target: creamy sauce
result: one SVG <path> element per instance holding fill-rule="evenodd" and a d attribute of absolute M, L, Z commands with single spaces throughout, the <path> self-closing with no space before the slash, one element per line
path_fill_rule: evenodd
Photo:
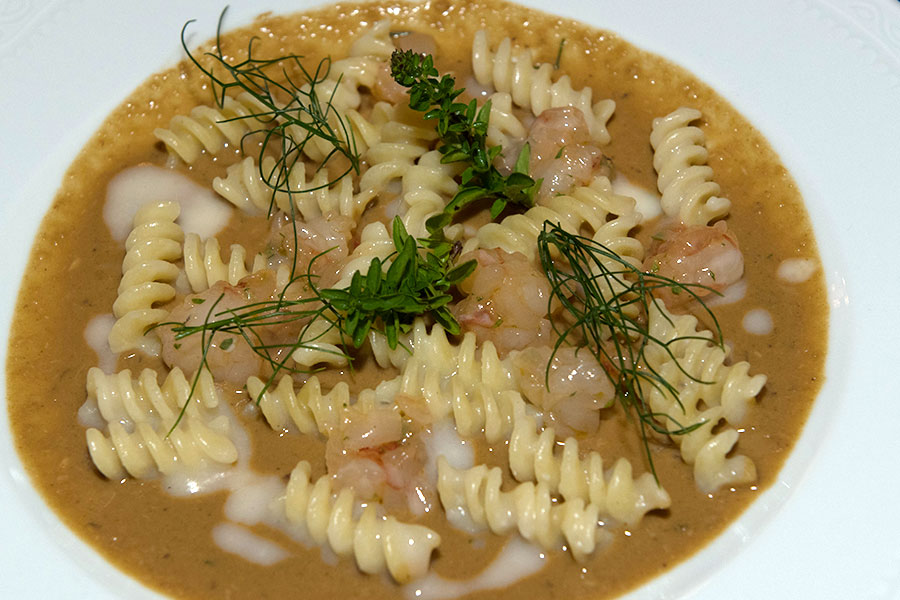
<path fill-rule="evenodd" d="M 652 208 L 656 186 L 648 139 L 652 120 L 684 104 L 701 108 L 716 181 L 733 204 L 727 227 L 738 234 L 746 263 L 745 287 L 715 310 L 737 359 L 750 361 L 754 373 L 766 373 L 769 382 L 749 414 L 739 450 L 757 462 L 759 484 L 702 496 L 674 446 L 653 446 L 654 461 L 673 508 L 649 514 L 636 529 L 618 531 L 611 545 L 581 565 L 562 552 L 550 552 L 538 562 L 522 559 L 513 542 L 488 534 L 468 534 L 449 527 L 441 510 L 429 511 L 419 521 L 439 532 L 444 540 L 420 589 L 442 598 L 450 588 L 477 598 L 557 597 L 598 599 L 616 596 L 684 560 L 715 536 L 773 481 L 803 424 L 822 379 L 827 317 L 822 270 L 813 258 L 817 248 L 799 195 L 791 178 L 761 135 L 705 84 L 659 58 L 637 50 L 614 35 L 506 4 L 436 2 L 416 8 L 343 5 L 302 16 L 264 17 L 225 41 L 238 58 L 253 35 L 258 56 L 293 52 L 315 58 L 325 49 L 340 57 L 360 30 L 389 15 L 397 28 L 428 31 L 437 37 L 437 68 L 468 74 L 469 41 L 475 30 L 487 26 L 493 43 L 510 34 L 518 44 L 536 48 L 539 60 L 554 62 L 560 39 L 566 39 L 561 65 L 578 87 L 592 85 L 595 98 L 613 98 L 618 106 L 609 127 L 613 142 L 603 150 L 613 159 L 623 184 L 643 188 L 642 201 Z M 205 490 L 196 482 L 181 482 L 183 498 L 174 498 L 164 489 L 175 482 L 107 481 L 97 473 L 87 453 L 78 414 L 84 402 L 86 370 L 99 362 L 110 366 L 95 333 L 116 297 L 123 255 L 122 199 L 138 179 L 167 165 L 167 155 L 152 135 L 153 129 L 211 99 L 201 75 L 185 63 L 151 78 L 117 109 L 72 165 L 35 242 L 12 329 L 7 373 L 10 417 L 16 444 L 37 488 L 65 522 L 116 565 L 165 594 L 183 598 L 290 597 L 303 589 L 305 597 L 395 598 L 401 591 L 385 578 L 362 576 L 351 560 L 322 560 L 324 552 L 302 543 L 251 507 L 251 498 L 269 498 L 301 457 L 312 462 L 314 478 L 323 473 L 324 443 L 310 437 L 272 432 L 252 411 L 245 414 L 246 394 L 231 394 L 236 421 L 247 434 L 244 471 L 255 473 L 257 487 L 241 492 L 222 482 Z M 624 419 L 610 419 L 581 447 L 646 466 L 642 449 Z M 170 195 L 208 196 L 209 182 L 237 158 L 236 154 L 170 175 Z M 454 448 L 461 466 L 474 461 L 506 465 L 506 447 L 466 446 L 446 434 L 434 435 L 434 446 Z M 746 312 L 764 306 L 777 337 L 743 330 Z M 219 235 L 223 247 L 243 236 L 248 221 L 234 218 Z M 126 355 L 116 368 L 160 365 L 158 359 Z M 226 225 L 201 210 L 199 220 L 206 235 Z M 328 376 L 349 379 L 354 390 L 366 384 L 346 372 Z M 510 563 L 518 566 L 512 577 L 497 577 Z M 130 107 L 151 105 L 155 109 L 137 116 Z M 87 406 L 80 416 L 87 423 L 94 417 Z M 434 581 L 469 581 L 440 587 Z M 103 221 L 111 201 L 114 215 Z"/>
<path fill-rule="evenodd" d="M 478 591 L 502 588 L 540 571 L 546 564 L 546 554 L 539 548 L 525 542 L 518 536 L 514 536 L 487 567 L 476 577 L 463 581 L 456 581 L 445 579 L 433 573 L 428 575 L 422 580 L 406 586 L 405 595 L 409 600 L 443 600 L 461 597 Z"/>

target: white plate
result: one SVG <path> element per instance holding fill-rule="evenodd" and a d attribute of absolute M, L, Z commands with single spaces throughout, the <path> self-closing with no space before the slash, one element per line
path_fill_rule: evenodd
<path fill-rule="evenodd" d="M 897 274 L 900 146 L 900 3 L 890 0 L 746 0 L 697 2 L 588 0 L 561 2 L 531 0 L 527 3 L 618 32 L 629 41 L 682 64 L 730 100 L 774 145 L 801 188 L 819 240 L 832 308 L 826 383 L 801 439 L 775 486 L 719 539 L 689 562 L 632 594 L 628 598 L 900 598 L 900 520 L 895 505 L 900 496 L 900 473 L 895 465 L 900 452 L 900 395 L 897 387 L 900 278 Z M 199 18 L 194 42 L 211 37 L 222 3 L 206 0 L 180 3 L 5 0 L 0 5 L 0 177 L 3 184 L 0 211 L 4 287 L 0 297 L 0 330 L 7 331 L 28 248 L 67 165 L 109 111 L 149 75 L 179 58 L 178 31 L 188 18 Z M 30 486 L 4 425 L 0 434 L 0 590 L 6 598 L 158 598 L 110 567 L 57 520 Z M 309 2 L 232 2 L 228 24 L 241 24 L 263 9 L 296 10 Z"/>

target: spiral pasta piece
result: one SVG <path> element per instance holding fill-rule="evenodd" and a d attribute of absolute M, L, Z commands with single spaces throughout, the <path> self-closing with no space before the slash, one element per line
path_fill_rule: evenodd
<path fill-rule="evenodd" d="M 443 329 L 435 324 L 430 335 L 424 335 L 424 325 L 415 332 L 410 342 L 414 352 L 403 361 L 402 370 L 395 383 L 395 393 L 422 400 L 435 421 L 452 416 L 460 435 L 471 437 L 482 432 L 490 443 L 507 438 L 512 429 L 516 412 L 523 409 L 524 401 L 518 392 L 509 367 L 499 357 L 493 343 L 485 342 L 481 347 L 479 357 L 474 333 L 467 333 L 458 347 L 450 343 Z"/>
<path fill-rule="evenodd" d="M 290 356 L 300 367 L 311 367 L 319 365 L 342 366 L 348 364 L 348 357 L 346 353 L 343 335 L 338 325 L 323 316 L 312 320 L 302 331 L 300 335 L 301 342 Z"/>
<path fill-rule="evenodd" d="M 357 272 L 366 272 L 372 261 L 376 258 L 387 264 L 388 257 L 395 252 L 396 248 L 391 235 L 384 224 L 379 221 L 375 221 L 365 226 L 360 235 L 360 242 L 350 255 L 341 269 L 339 280 L 333 287 L 341 289 L 349 287 L 353 275 Z"/>
<path fill-rule="evenodd" d="M 323 392 L 319 379 L 314 375 L 298 389 L 295 389 L 292 377 L 286 375 L 281 378 L 277 385 L 264 390 L 266 384 L 257 377 L 250 377 L 247 381 L 246 387 L 253 398 L 258 400 L 261 411 L 271 427 L 276 430 L 289 430 L 295 425 L 302 434 L 322 433 L 326 436 L 340 427 L 343 412 L 350 404 L 349 386 L 344 382 L 339 382 L 327 393 Z"/>
<path fill-rule="evenodd" d="M 392 183 L 402 180 L 403 176 L 428 149 L 426 140 L 412 139 L 397 141 L 382 141 L 369 149 L 365 156 L 368 168 L 361 176 L 359 180 L 359 191 L 355 200 L 359 204 L 366 205 L 377 196 L 389 190 Z"/>
<path fill-rule="evenodd" d="M 300 461 L 292 472 L 284 498 L 285 517 L 292 523 L 304 527 L 315 543 L 331 548 L 338 556 L 346 557 L 353 556 L 360 570 L 365 573 L 376 574 L 387 570 L 398 583 L 405 583 L 423 576 L 428 572 L 432 552 L 441 543 L 440 535 L 428 528 L 420 525 L 403 523 L 390 516 L 379 516 L 376 503 L 368 503 L 359 516 L 355 516 L 356 504 L 352 491 L 345 487 L 335 495 L 329 474 L 312 482 L 310 477 L 311 469 L 307 461 Z"/>
<path fill-rule="evenodd" d="M 509 148 L 512 141 L 525 139 L 528 133 L 524 125 L 513 111 L 511 94 L 502 92 L 496 92 L 487 98 L 491 103 L 491 109 L 488 129 L 486 139 L 489 146 L 500 146 L 504 148 Z"/>
<path fill-rule="evenodd" d="M 469 530 L 490 529 L 494 534 L 502 535 L 515 530 L 525 539 L 537 543 L 547 550 L 558 549 L 564 542 L 576 560 L 583 561 L 599 548 L 611 541 L 611 534 L 601 527 L 598 507 L 578 499 L 564 502 L 554 502 L 546 484 L 527 482 L 519 484 L 509 492 L 501 491 L 502 473 L 500 468 L 479 465 L 467 470 L 453 468 L 442 455 L 438 460 L 438 494 L 451 523 L 461 528 Z"/>
<path fill-rule="evenodd" d="M 560 494 L 565 501 L 579 500 L 597 507 L 601 517 L 607 516 L 630 525 L 636 525 L 649 510 L 668 508 L 672 502 L 668 494 L 649 472 L 634 479 L 632 466 L 626 458 L 619 458 L 609 471 L 604 471 L 602 457 L 596 452 L 589 452 L 583 459 L 579 457 L 578 441 L 570 436 L 558 447 L 555 432 L 551 427 L 536 434 L 536 420 L 530 416 L 521 413 L 515 420 L 515 425 L 509 440 L 509 464 L 512 475 L 518 482 L 533 481 L 546 485 L 551 494 Z"/>
<path fill-rule="evenodd" d="M 390 19 L 383 19 L 378 21 L 371 27 L 365 30 L 363 34 L 356 38 L 352 44 L 348 56 L 353 57 L 365 56 L 383 60 L 389 60 L 395 48 L 391 34 L 390 36 L 392 23 Z"/>
<path fill-rule="evenodd" d="M 107 423 L 107 433 L 91 427 L 85 433 L 90 456 L 100 472 L 109 479 L 120 479 L 128 475 L 141 479 L 153 477 L 158 473 L 167 474 L 197 470 L 210 465 L 228 466 L 238 459 L 237 449 L 230 438 L 230 424 L 227 416 L 216 410 L 220 403 L 211 375 L 202 370 L 192 396 L 191 384 L 177 368 L 167 375 L 162 385 L 158 384 L 156 371 L 144 369 L 137 379 L 133 379 L 129 370 L 106 376 L 99 368 L 91 368 L 87 377 L 87 397 L 96 401 L 101 415 Z"/>
<path fill-rule="evenodd" d="M 236 97 L 224 96 L 222 107 L 214 106 L 198 106 L 192 109 L 189 115 L 177 115 L 171 119 L 168 129 L 158 128 L 154 131 L 155 137 L 164 143 L 170 152 L 178 156 L 187 164 L 195 163 L 204 151 L 213 156 L 217 155 L 227 147 L 239 148 L 242 140 L 246 134 L 266 128 L 271 125 L 271 119 L 257 116 L 271 113 L 270 109 L 249 93 L 245 92 Z"/>
<path fill-rule="evenodd" d="M 398 344 L 395 348 L 391 349 L 385 336 L 373 331 L 369 333 L 368 339 L 376 362 L 382 368 L 396 367 L 402 369 L 418 348 L 427 349 L 430 355 L 449 357 L 452 352 L 452 346 L 441 326 L 432 327 L 431 333 L 422 318 L 416 318 L 409 331 L 398 335 Z"/>
<path fill-rule="evenodd" d="M 390 58 L 395 48 L 390 33 L 391 22 L 388 18 L 377 22 L 354 40 L 346 58 L 333 61 L 327 75 L 327 79 L 334 81 L 340 80 L 355 88 L 365 87 L 371 89 L 374 85 L 378 70 L 383 67 Z"/>
<path fill-rule="evenodd" d="M 173 263 L 182 257 L 181 242 L 184 236 L 183 230 L 175 221 L 181 211 L 179 205 L 173 201 L 144 205 L 135 215 L 133 228 L 125 243 L 126 253 L 122 264 L 123 275 L 118 288 L 118 295 L 113 305 L 113 310 L 116 320 L 108 336 L 108 342 L 111 350 L 116 353 L 137 349 L 149 355 L 158 355 L 162 348 L 156 332 L 147 330 L 161 322 L 169 315 L 167 310 L 154 307 L 175 297 L 175 289 L 172 284 L 178 276 L 179 268 Z"/>
<path fill-rule="evenodd" d="M 323 78 L 300 86 L 299 97 L 315 95 L 327 111 L 325 117 L 334 135 L 356 153 L 363 154 L 373 143 L 364 132 L 358 131 L 365 126 L 365 120 L 359 112 L 362 101 L 361 88 L 372 88 L 379 70 L 390 57 L 394 47 L 390 35 L 390 20 L 381 20 L 352 43 L 348 57 L 331 62 L 328 72 Z M 286 132 L 297 142 L 304 141 L 302 151 L 308 157 L 317 162 L 323 162 L 334 150 L 334 143 L 319 136 L 309 136 L 299 125 L 286 126 Z M 363 133 L 360 139 L 356 137 L 356 133 Z"/>
<path fill-rule="evenodd" d="M 658 174 L 658 189 L 662 195 L 661 204 L 666 215 L 679 218 L 685 225 L 705 225 L 714 220 L 726 216 L 730 209 L 730 200 L 718 196 L 721 187 L 713 180 L 713 169 L 707 165 L 708 154 L 703 131 L 689 124 L 702 116 L 699 110 L 681 107 L 667 115 L 654 120 L 650 140 L 654 151 L 653 164 Z"/>
<path fill-rule="evenodd" d="M 487 223 L 478 230 L 475 238 L 464 246 L 464 252 L 478 248 L 499 248 L 507 252 L 520 252 L 533 261 L 537 255 L 537 240 L 545 221 L 549 221 L 572 233 L 582 233 L 615 251 L 624 259 L 638 267 L 643 257 L 643 247 L 639 241 L 629 236 L 630 231 L 641 222 L 642 217 L 636 210 L 636 203 L 633 198 L 613 193 L 608 177 L 598 175 L 589 185 L 576 187 L 570 194 L 550 197 L 523 213 L 508 216 L 498 223 Z"/>
<path fill-rule="evenodd" d="M 192 289 L 196 293 L 207 290 L 218 281 L 224 281 L 234 286 L 243 278 L 268 266 L 262 255 L 256 255 L 249 269 L 246 261 L 247 253 L 246 248 L 239 244 L 232 244 L 227 262 L 222 260 L 219 242 L 214 236 L 202 243 L 198 235 L 191 233 L 185 235 L 183 250 L 184 270 Z"/>
<path fill-rule="evenodd" d="M 496 52 L 491 52 L 485 30 L 480 30 L 475 35 L 472 48 L 472 66 L 476 80 L 482 85 L 492 85 L 499 92 L 511 94 L 513 103 L 523 108 L 530 109 L 536 117 L 549 108 L 571 106 L 581 110 L 588 124 L 593 142 L 606 145 L 611 140 L 606 125 L 615 109 L 615 102 L 609 99 L 593 102 L 591 87 L 575 90 L 568 75 L 562 75 L 554 83 L 552 79 L 554 67 L 548 63 L 535 64 L 530 50 L 513 47 L 510 38 L 505 38 L 499 45 Z"/>
<path fill-rule="evenodd" d="M 432 216 L 442 212 L 449 199 L 455 195 L 458 187 L 455 177 L 461 172 L 458 164 L 445 164 L 441 162 L 442 154 L 434 149 L 422 155 L 416 164 L 408 168 L 402 177 L 402 195 L 405 212 L 402 217 L 402 221 L 409 234 L 416 238 L 428 237 L 426 221 Z"/>
<path fill-rule="evenodd" d="M 214 178 L 213 188 L 220 195 L 238 208 L 250 214 L 265 214 L 273 207 L 290 214 L 292 202 L 300 218 L 307 221 L 326 215 L 338 215 L 358 219 L 366 206 L 359 204 L 354 197 L 352 179 L 345 177 L 335 183 L 330 184 L 328 173 L 324 170 L 316 172 L 310 179 L 306 175 L 306 164 L 299 162 L 290 170 L 286 187 L 291 191 L 273 190 L 260 175 L 260 168 L 251 156 L 229 167 L 225 178 Z M 276 167 L 274 159 L 267 157 L 263 160 L 262 173 L 274 174 Z"/>
<path fill-rule="evenodd" d="M 701 491 L 712 492 L 724 485 L 737 485 L 752 482 L 757 477 L 753 461 L 744 455 L 728 456 L 740 436 L 734 428 L 725 426 L 714 435 L 713 430 L 722 423 L 738 425 L 766 382 L 764 374 L 749 375 L 750 364 L 744 361 L 731 365 L 724 364 L 730 351 L 712 343 L 712 332 L 698 329 L 698 320 L 690 315 L 672 316 L 658 300 L 650 305 L 649 334 L 653 341 L 645 349 L 646 364 L 679 391 L 677 398 L 666 389 L 644 381 L 640 386 L 652 411 L 667 418 L 663 424 L 671 431 L 699 424 L 698 428 L 688 433 L 670 436 L 678 446 L 685 462 L 694 466 L 694 478 Z"/>

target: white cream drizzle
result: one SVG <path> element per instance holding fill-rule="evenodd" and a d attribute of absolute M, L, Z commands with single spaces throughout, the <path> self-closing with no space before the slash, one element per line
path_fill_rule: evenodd
<path fill-rule="evenodd" d="M 264 566 L 271 566 L 287 558 L 290 554 L 284 548 L 273 542 L 255 534 L 241 526 L 226 522 L 217 524 L 212 531 L 212 536 L 216 544 L 225 551 L 238 555 L 248 561 Z"/>
<path fill-rule="evenodd" d="M 742 322 L 743 328 L 749 333 L 756 335 L 767 335 L 773 332 L 774 328 L 773 318 L 770 312 L 765 309 L 760 308 L 748 311 L 744 316 Z"/>
<path fill-rule="evenodd" d="M 446 579 L 433 572 L 420 580 L 404 587 L 404 594 L 408 600 L 442 600 L 456 598 L 479 591 L 506 587 L 541 570 L 546 565 L 546 556 L 541 549 L 524 541 L 518 536 L 513 536 L 490 565 L 476 577 L 464 581 Z"/>
<path fill-rule="evenodd" d="M 117 362 L 117 357 L 110 349 L 108 343 L 108 336 L 116 318 L 110 313 L 105 313 L 92 318 L 85 327 L 83 335 L 85 340 L 98 357 L 97 366 L 105 373 L 115 373 Z M 90 428 L 103 429 L 108 425 L 100 413 L 96 400 L 88 397 L 79 408 L 77 414 L 78 423 L 86 429 Z"/>
<path fill-rule="evenodd" d="M 426 475 L 430 481 L 437 481 L 437 460 L 439 456 L 444 456 L 450 465 L 458 469 L 468 469 L 474 465 L 474 449 L 472 444 L 461 438 L 452 420 L 447 418 L 432 425 L 431 434 L 425 437 L 427 456 L 427 462 L 425 468 Z"/>
<path fill-rule="evenodd" d="M 180 224 L 186 232 L 195 233 L 204 238 L 215 235 L 226 226 L 232 212 L 231 206 L 210 190 L 195 183 L 186 176 L 170 170 L 150 165 L 141 165 L 122 170 L 108 185 L 106 202 L 103 211 L 104 219 L 114 239 L 123 243 L 132 229 L 134 217 L 140 207 L 150 202 L 177 201 L 181 206 Z"/>
<path fill-rule="evenodd" d="M 737 303 L 745 297 L 747 292 L 748 286 L 747 280 L 743 278 L 723 290 L 721 295 L 712 294 L 704 299 L 706 306 L 719 306 Z"/>
<path fill-rule="evenodd" d="M 790 258 L 782 261 L 777 270 L 777 275 L 779 279 L 789 283 L 802 283 L 808 280 L 815 273 L 817 266 L 814 260 L 802 258 Z"/>
<path fill-rule="evenodd" d="M 96 400 L 92 398 L 88 398 L 79 408 L 77 412 L 77 420 L 80 426 L 86 429 L 93 428 L 98 429 L 102 429 L 107 426 L 107 423 L 100 413 Z"/>
<path fill-rule="evenodd" d="M 96 354 L 98 358 L 97 366 L 105 373 L 111 373 L 115 372 L 117 363 L 117 355 L 110 350 L 108 340 L 109 334 L 115 322 L 115 318 L 113 314 L 109 313 L 105 313 L 92 318 L 85 327 L 84 332 L 84 338 L 87 343 Z"/>
<path fill-rule="evenodd" d="M 660 198 L 658 195 L 643 188 L 631 182 L 624 176 L 617 173 L 612 182 L 612 186 L 614 193 L 631 197 L 635 199 L 636 203 L 636 209 L 643 217 L 642 222 L 645 223 L 658 217 L 662 214 Z"/>
<path fill-rule="evenodd" d="M 266 477 L 257 475 L 243 485 L 234 487 L 225 504 L 224 513 L 229 520 L 239 523 L 251 525 L 266 521 L 270 513 L 269 508 L 272 504 L 285 490 L 284 484 L 277 476 L 270 476 Z"/>

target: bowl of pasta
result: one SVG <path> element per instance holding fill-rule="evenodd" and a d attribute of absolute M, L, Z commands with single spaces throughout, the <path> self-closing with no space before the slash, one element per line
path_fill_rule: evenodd
<path fill-rule="evenodd" d="M 843 597 L 900 598 L 895 519 L 884 508 L 900 485 L 872 456 L 900 451 L 890 427 L 900 416 L 890 390 L 897 278 L 878 276 L 886 292 L 873 293 L 875 256 L 894 256 L 890 178 L 900 133 L 900 7 L 888 1 L 694 2 L 688 11 L 659 2 L 478 2 L 237 3 L 228 7 L 205 0 L 163 11 L 132 1 L 108 8 L 22 2 L 0 10 L 0 70 L 4 77 L 4 232 L 5 422 L 0 485 L 7 592 L 13 597 L 178 598 L 365 595 L 372 598 L 584 598 Z"/>

